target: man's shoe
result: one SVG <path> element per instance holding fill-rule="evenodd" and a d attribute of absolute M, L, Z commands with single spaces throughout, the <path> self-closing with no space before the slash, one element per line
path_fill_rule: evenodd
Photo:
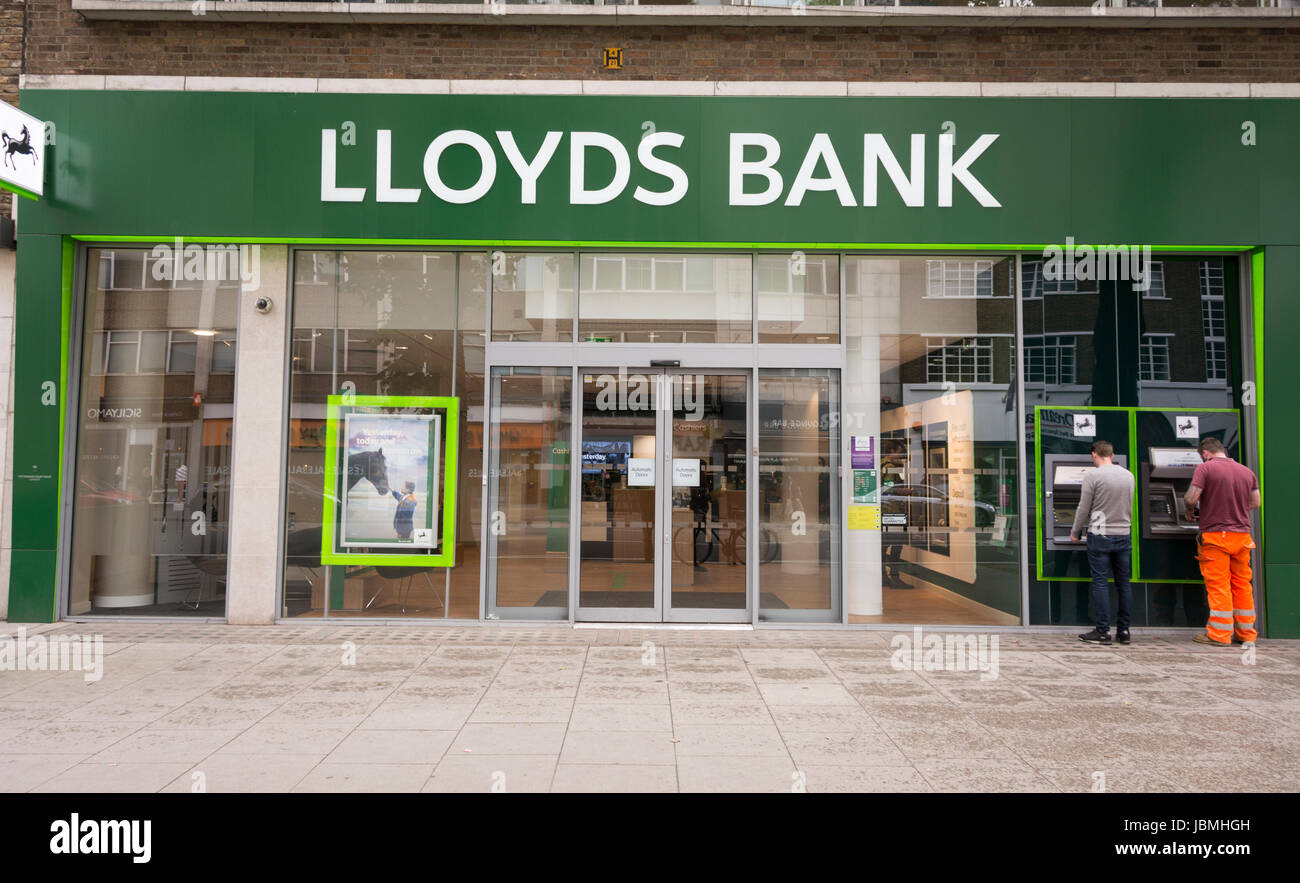
<path fill-rule="evenodd" d="M 1192 640 L 1197 643 L 1221 647 L 1227 647 L 1231 646 L 1231 642 L 1219 642 L 1209 637 L 1208 634 L 1202 632 L 1194 635 Z"/>
<path fill-rule="evenodd" d="M 1107 633 L 1103 633 L 1094 628 L 1092 631 L 1079 635 L 1079 639 L 1084 642 L 1089 643 L 1103 645 L 1110 645 L 1112 642 L 1111 636 Z"/>
<path fill-rule="evenodd" d="M 1129 631 L 1123 630 L 1117 630 L 1115 637 L 1116 642 L 1123 645 L 1130 645 L 1130 635 Z"/>

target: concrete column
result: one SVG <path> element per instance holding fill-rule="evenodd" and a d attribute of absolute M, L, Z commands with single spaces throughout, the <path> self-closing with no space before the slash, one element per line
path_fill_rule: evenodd
<path fill-rule="evenodd" d="M 243 251 L 260 250 L 260 261 L 241 268 L 243 279 L 249 280 L 251 266 L 258 268 L 252 279 L 241 283 L 239 310 L 232 464 L 227 617 L 231 624 L 271 624 L 276 618 L 279 587 L 281 526 L 279 513 L 285 469 L 282 455 L 287 424 L 287 401 L 284 379 L 288 361 L 287 344 L 289 271 L 287 246 L 254 244 Z M 263 295 L 274 302 L 269 314 L 259 313 L 254 304 Z"/>

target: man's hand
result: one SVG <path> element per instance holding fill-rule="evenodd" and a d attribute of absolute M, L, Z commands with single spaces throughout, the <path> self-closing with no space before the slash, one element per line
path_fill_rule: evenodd
<path fill-rule="evenodd" d="M 1070 541 L 1073 542 L 1078 542 L 1080 541 L 1079 537 L 1074 535 L 1075 534 L 1071 534 L 1070 537 Z"/>

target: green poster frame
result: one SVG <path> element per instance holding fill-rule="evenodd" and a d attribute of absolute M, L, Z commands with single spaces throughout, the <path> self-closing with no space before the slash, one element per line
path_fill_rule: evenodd
<path fill-rule="evenodd" d="M 323 565 L 396 566 L 419 567 L 453 567 L 455 562 L 456 482 L 457 474 L 459 397 L 330 395 L 327 401 L 326 449 L 325 453 L 321 545 L 321 561 Z M 339 432 L 345 408 L 436 408 L 445 412 L 443 436 L 444 440 L 442 517 L 443 521 L 441 552 L 437 554 L 417 553 L 340 552 L 335 545 L 337 526 L 339 491 L 338 460 Z"/>
<path fill-rule="evenodd" d="M 1212 413 L 1231 413 L 1237 416 L 1239 440 L 1241 436 L 1242 420 L 1240 408 L 1211 408 L 1144 406 L 1081 406 L 1077 408 L 1064 408 L 1057 406 L 1034 405 L 1034 451 L 1035 551 L 1035 575 L 1038 582 L 1090 582 L 1090 577 L 1046 577 L 1043 570 L 1044 558 L 1043 509 L 1041 502 L 1041 486 L 1043 463 L 1043 452 L 1041 442 L 1041 410 L 1060 410 L 1126 412 L 1128 425 L 1127 468 L 1138 483 L 1137 460 L 1137 416 L 1139 412 L 1163 413 L 1173 411 L 1189 414 Z M 1133 498 L 1130 534 L 1132 553 L 1132 582 L 1154 584 L 1199 584 L 1200 580 L 1143 577 L 1141 569 L 1138 493 Z"/>

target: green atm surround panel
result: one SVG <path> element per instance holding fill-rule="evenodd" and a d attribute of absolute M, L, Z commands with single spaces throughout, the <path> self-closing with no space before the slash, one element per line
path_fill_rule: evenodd
<path fill-rule="evenodd" d="M 1094 440 L 1101 437 L 1113 443 L 1117 454 L 1126 455 L 1126 466 L 1134 475 L 1136 488 L 1131 530 L 1133 553 L 1133 582 L 1156 584 L 1201 584 L 1193 533 L 1163 537 L 1143 537 L 1143 525 L 1150 517 L 1150 501 L 1144 495 L 1143 469 L 1150 468 L 1152 448 L 1195 450 L 1200 438 L 1211 435 L 1222 439 L 1230 457 L 1240 459 L 1242 438 L 1240 412 L 1236 409 L 1104 406 L 1059 407 L 1034 406 L 1034 468 L 1035 554 L 1036 578 L 1041 582 L 1090 582 L 1086 561 L 1077 558 L 1086 554 L 1084 549 L 1046 549 L 1045 526 L 1045 457 L 1049 454 L 1087 455 Z M 1086 436 L 1045 435 L 1045 423 L 1060 422 L 1061 415 L 1094 415 L 1096 435 Z M 1196 417 L 1196 438 L 1178 438 L 1178 418 Z M 1071 570 L 1080 576 L 1066 576 Z"/>

